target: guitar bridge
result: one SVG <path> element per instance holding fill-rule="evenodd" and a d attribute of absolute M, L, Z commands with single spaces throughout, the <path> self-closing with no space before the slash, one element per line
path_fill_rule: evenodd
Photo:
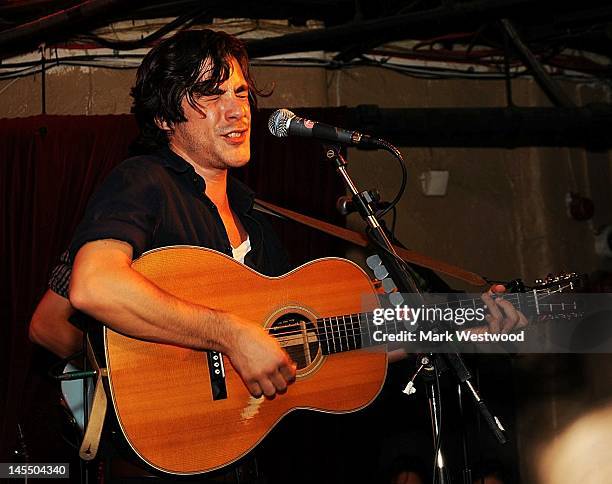
<path fill-rule="evenodd" d="M 227 399 L 227 391 L 225 379 L 225 374 L 222 353 L 215 351 L 206 351 L 207 356 L 212 395 L 213 400 Z"/>

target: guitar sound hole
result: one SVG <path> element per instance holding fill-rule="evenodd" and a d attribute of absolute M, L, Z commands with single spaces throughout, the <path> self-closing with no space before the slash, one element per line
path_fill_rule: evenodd
<path fill-rule="evenodd" d="M 298 371 L 307 367 L 316 359 L 320 352 L 320 346 L 317 339 L 316 328 L 313 323 L 304 316 L 297 313 L 288 313 L 275 321 L 269 329 L 270 335 L 274 336 L 278 341 L 280 345 L 289 355 L 296 364 Z"/>

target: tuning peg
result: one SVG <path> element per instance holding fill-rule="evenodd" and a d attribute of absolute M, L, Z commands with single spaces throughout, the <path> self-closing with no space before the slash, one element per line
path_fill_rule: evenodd
<path fill-rule="evenodd" d="M 374 274 L 376 278 L 380 280 L 384 280 L 389 274 L 389 273 L 385 266 L 381 264 L 374 269 Z"/>
<path fill-rule="evenodd" d="M 379 280 L 383 280 L 389 275 L 388 271 L 382 262 L 382 261 L 378 255 L 375 254 L 370 256 L 365 260 L 369 268 L 373 270 L 375 278 Z"/>
<path fill-rule="evenodd" d="M 404 299 L 400 292 L 394 292 L 390 294 L 389 295 L 389 299 L 390 303 L 394 306 L 400 306 L 404 301 Z"/>
<path fill-rule="evenodd" d="M 366 263 L 370 269 L 374 270 L 383 263 L 380 258 L 377 254 L 376 254 L 370 256 L 366 258 Z"/>
<path fill-rule="evenodd" d="M 384 289 L 387 294 L 397 291 L 397 287 L 394 282 L 391 278 L 384 278 L 382 281 L 382 285 Z"/>

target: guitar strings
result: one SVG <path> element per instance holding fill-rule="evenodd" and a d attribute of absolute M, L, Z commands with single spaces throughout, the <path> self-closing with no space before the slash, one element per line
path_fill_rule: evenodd
<path fill-rule="evenodd" d="M 469 301 L 473 303 L 471 306 L 475 307 L 476 299 L 465 299 L 445 303 L 433 304 L 426 307 L 429 308 L 433 308 L 446 309 L 451 307 L 450 304 L 459 304 L 458 308 L 468 308 L 468 306 L 461 306 L 461 303 Z M 366 319 L 367 321 L 367 316 L 373 313 L 351 313 L 351 314 L 326 317 L 317 319 L 316 322 L 323 321 L 321 322 L 330 321 L 336 318 L 337 322 L 341 318 L 349 318 L 362 315 L 366 315 Z M 294 319 L 289 319 L 282 322 L 289 322 L 293 325 L 297 325 L 301 321 Z M 277 335 L 292 334 L 296 332 L 293 330 L 286 333 L 280 332 L 275 334 Z M 278 331 L 280 327 L 265 328 L 269 331 Z M 304 322 L 312 324 L 314 321 L 306 320 Z M 513 298 L 517 295 L 509 295 Z M 298 334 L 302 330 L 297 330 Z M 442 308 L 441 306 L 446 306 L 446 308 Z M 520 310 L 520 302 L 518 305 Z M 285 325 L 282 328 L 290 325 Z"/>
<path fill-rule="evenodd" d="M 326 333 L 324 338 L 322 334 L 317 335 L 318 340 L 326 342 L 332 341 L 333 342 L 338 339 L 360 336 L 367 334 L 361 331 L 361 315 L 365 315 L 366 319 L 365 324 L 371 323 L 367 318 L 370 313 L 353 313 L 353 314 L 316 319 L 316 322 L 323 322 L 322 332 Z M 290 336 L 295 336 L 303 333 L 301 326 L 302 321 L 314 327 L 305 329 L 316 333 L 320 326 L 314 326 L 313 321 L 305 321 L 291 319 L 282 321 L 290 323 L 280 327 L 284 329 L 290 326 L 297 327 L 284 332 L 277 327 L 263 328 L 274 337 Z M 520 311 L 520 298 L 523 294 L 531 296 L 529 293 L 506 294 L 503 299 L 510 300 L 515 300 Z M 465 299 L 441 304 L 432 305 L 429 307 L 438 307 L 444 305 L 450 308 L 449 304 L 459 304 L 458 308 L 462 308 L 461 303 L 469 301 L 473 302 L 475 307 L 476 299 Z M 560 292 L 571 285 L 568 285 L 551 291 L 541 296 L 540 300 Z M 335 320 L 336 324 L 335 327 L 329 327 L 331 338 L 327 336 L 328 332 L 324 322 Z M 388 325 L 394 325 L 397 332 L 397 321 L 385 321 L 380 325 L 388 329 Z M 544 303 L 544 306 L 550 306 L 551 312 L 553 305 L 563 306 L 568 303 Z M 535 307 L 535 302 L 531 302 L 528 298 L 526 307 Z M 349 322 L 353 329 L 347 327 L 347 323 L 346 318 L 349 318 Z M 359 324 L 359 331 L 355 331 L 355 323 Z M 357 317 L 358 321 L 352 321 L 352 317 Z M 342 318 L 343 322 L 339 322 L 340 318 Z M 344 325 L 344 330 L 340 327 Z M 368 335 L 371 335 L 368 329 Z"/>
<path fill-rule="evenodd" d="M 279 327 L 263 328 L 270 333 L 274 333 L 273 336 L 288 336 L 301 334 L 302 330 L 300 326 L 301 320 L 290 319 L 282 321 L 285 323 L 289 323 Z M 365 323 L 369 323 L 368 318 L 373 313 L 353 313 L 351 314 L 320 318 L 314 321 L 317 322 L 322 322 L 324 325 L 326 321 L 332 322 L 335 318 L 337 325 L 337 329 L 341 325 L 346 326 L 347 322 L 344 320 L 348 318 L 358 317 L 357 323 L 361 323 L 360 315 L 364 315 L 366 319 Z M 428 307 L 446 306 L 450 308 L 449 304 L 459 304 L 460 309 L 462 302 L 473 302 L 472 306 L 475 306 L 476 299 L 466 299 L 431 305 Z M 388 324 L 396 324 L 396 321 L 386 321 L 383 323 L 385 326 L 385 330 Z M 290 326 L 297 327 L 288 331 L 281 331 L 280 328 L 284 329 Z M 517 294 L 512 294 L 506 299 L 513 299 L 517 297 Z M 313 321 L 305 320 L 303 322 L 314 326 Z M 309 330 L 311 331 L 316 330 L 315 326 Z M 349 322 L 353 325 L 357 322 L 351 321 Z M 343 318 L 342 322 L 338 321 Z M 337 334 L 340 330 L 336 330 Z M 305 330 L 308 331 L 309 327 Z M 332 329 L 330 326 L 330 332 Z M 520 311 L 520 303 L 519 306 Z"/>

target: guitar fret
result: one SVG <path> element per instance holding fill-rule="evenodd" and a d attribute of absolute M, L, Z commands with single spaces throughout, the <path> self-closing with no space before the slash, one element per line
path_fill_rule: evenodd
<path fill-rule="evenodd" d="M 352 350 L 351 345 L 349 331 L 349 327 L 347 324 L 347 316 L 350 323 L 351 319 L 351 314 L 343 316 L 343 317 L 345 325 L 345 338 L 347 350 Z M 351 335 L 352 333 L 352 328 L 351 330 Z"/>
<path fill-rule="evenodd" d="M 346 350 L 345 346 L 343 349 L 343 338 L 345 334 L 343 329 L 343 325 L 345 326 L 344 320 L 344 316 L 342 316 L 338 318 L 338 330 L 339 340 L 340 352 L 342 352 Z"/>
<path fill-rule="evenodd" d="M 537 291 L 534 289 L 533 291 L 535 304 L 537 316 L 538 315 L 540 314 L 540 310 L 539 303 L 537 295 Z"/>
<path fill-rule="evenodd" d="M 341 318 L 342 320 L 342 326 L 339 326 L 340 341 L 341 351 L 346 351 L 350 348 L 348 348 L 347 339 L 347 329 L 346 322 L 344 314 Z M 342 347 L 342 342 L 344 339 L 344 350 Z M 343 325 L 344 329 L 341 329 Z"/>
<path fill-rule="evenodd" d="M 354 349 L 354 345 L 352 348 L 351 345 L 351 338 L 352 336 L 354 340 L 354 333 L 352 325 L 352 314 L 348 314 L 348 320 L 351 326 L 350 327 L 350 336 L 349 333 L 348 326 L 347 328 L 346 337 L 348 351 Z"/>
<path fill-rule="evenodd" d="M 353 320 L 353 315 L 351 315 L 351 321 L 352 333 L 354 344 L 354 349 L 357 349 L 358 347 L 357 338 L 356 340 L 355 324 Z M 357 314 L 356 316 L 358 316 Z"/>
<path fill-rule="evenodd" d="M 350 350 L 354 349 L 351 345 L 351 337 L 353 336 L 352 321 L 352 315 L 350 314 L 345 317 L 345 325 L 347 329 L 346 330 L 345 337 L 346 343 L 348 350 Z M 346 326 L 346 318 L 348 318 L 348 320 L 349 326 Z M 349 332 L 350 329 L 350 334 Z"/>
<path fill-rule="evenodd" d="M 334 326 L 332 323 L 330 330 L 331 328 L 332 342 L 333 348 L 333 352 L 336 353 L 336 346 L 334 332 Z M 332 318 L 330 318 L 330 323 L 332 322 Z M 337 325 L 337 318 L 335 318 L 336 320 L 336 327 Z"/>
<path fill-rule="evenodd" d="M 364 332 L 362 323 L 361 318 L 361 313 L 357 314 L 357 319 L 359 330 L 360 340 L 360 344 L 362 348 L 365 334 Z"/>
<path fill-rule="evenodd" d="M 334 343 L 333 326 L 333 321 L 331 317 L 327 319 L 327 326 L 329 330 L 329 335 L 327 339 L 328 349 L 328 353 L 331 354 L 334 352 L 335 347 Z"/>
<path fill-rule="evenodd" d="M 369 343 L 368 341 L 368 346 L 372 346 L 372 339 L 370 331 L 370 323 L 368 317 L 368 313 L 365 313 L 366 324 L 367 334 L 368 332 L 368 337 Z M 362 333 L 363 335 L 363 330 Z"/>
<path fill-rule="evenodd" d="M 349 328 L 347 325 L 346 316 L 343 316 L 344 321 L 345 325 L 345 338 L 347 350 L 351 350 L 352 349 L 350 343 Z M 351 315 L 348 315 L 349 320 L 350 322 Z"/>
<path fill-rule="evenodd" d="M 322 320 L 323 324 L 323 328 L 325 333 L 325 340 L 327 348 L 325 354 L 329 355 L 330 353 L 330 346 L 328 333 L 327 326 L 327 321 L 324 317 Z"/>
<path fill-rule="evenodd" d="M 342 346 L 342 329 L 340 325 L 340 323 L 338 320 L 338 328 L 339 340 L 340 352 L 344 351 L 344 350 Z M 345 329 L 344 330 L 346 333 L 346 325 L 345 320 L 343 315 L 342 318 L 342 324 L 343 324 Z"/>
<path fill-rule="evenodd" d="M 346 339 L 347 343 L 347 347 L 349 351 L 355 349 L 354 342 L 354 329 L 353 325 L 352 314 L 348 314 L 348 321 L 350 326 L 351 327 L 347 328 Z M 353 340 L 353 346 L 351 346 L 351 337 Z M 350 330 L 350 335 L 349 332 L 349 328 Z"/>

